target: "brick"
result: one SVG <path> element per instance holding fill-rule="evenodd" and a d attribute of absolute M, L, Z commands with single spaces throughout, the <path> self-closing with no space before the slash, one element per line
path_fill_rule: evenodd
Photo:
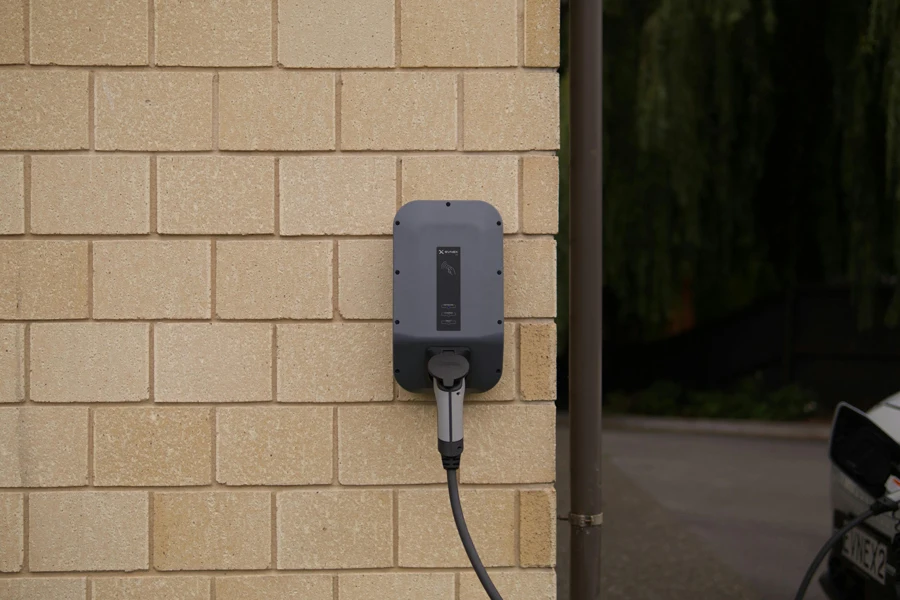
<path fill-rule="evenodd" d="M 415 200 L 482 200 L 495 206 L 501 214 L 504 233 L 516 233 L 519 229 L 518 204 L 518 158 L 514 156 L 411 156 L 402 158 L 403 204 Z"/>
<path fill-rule="evenodd" d="M 457 147 L 456 75 L 452 73 L 351 72 L 342 74 L 341 109 L 341 147 L 346 150 L 449 150 Z"/>
<path fill-rule="evenodd" d="M 268 157 L 195 156 L 159 157 L 157 165 L 158 181 L 158 229 L 160 233 L 175 234 L 261 234 L 274 232 L 274 158 Z"/>
<path fill-rule="evenodd" d="M 25 10 L 23 0 L 0 0 L 0 64 L 21 64 L 25 62 L 24 14 Z"/>
<path fill-rule="evenodd" d="M 340 599 L 345 600 L 367 600 L 371 598 L 389 598 L 393 600 L 455 600 L 455 573 L 367 573 L 365 574 L 342 574 L 338 576 Z"/>
<path fill-rule="evenodd" d="M 222 408 L 217 410 L 217 481 L 227 485 L 297 485 L 328 484 L 332 482 L 333 468 L 333 411 L 332 407 L 303 406 L 277 407 L 242 407 Z"/>
<path fill-rule="evenodd" d="M 332 284 L 333 241 L 237 241 L 217 243 L 217 316 L 224 319 L 330 319 L 333 315 Z"/>
<path fill-rule="evenodd" d="M 446 479 L 437 448 L 436 431 L 437 415 L 434 405 L 395 405 L 374 407 L 366 406 L 348 406 L 338 408 L 339 466 L 339 478 L 342 485 L 380 485 L 440 483 Z M 391 440 L 377 448 L 377 452 L 373 453 L 372 440 Z"/>
<path fill-rule="evenodd" d="M 34 323 L 31 329 L 31 399 L 37 402 L 135 402 L 149 399 L 149 325 L 134 323 Z"/>
<path fill-rule="evenodd" d="M 0 579 L 0 598 L 7 600 L 86 600 L 87 580 L 83 578 L 78 579 L 68 578 L 32 578 Z"/>
<path fill-rule="evenodd" d="M 391 326 L 387 323 L 349 323 L 345 322 L 278 326 L 278 400 L 282 402 L 350 402 L 389 401 L 393 399 L 393 383 L 391 365 Z"/>
<path fill-rule="evenodd" d="M 95 146 L 99 150 L 182 151 L 212 149 L 212 115 L 213 75 L 209 73 L 140 71 L 136 72 L 97 72 L 95 79 L 95 105 L 96 119 Z"/>
<path fill-rule="evenodd" d="M 237 576 L 217 577 L 215 581 L 216 600 L 333 600 L 333 577 L 329 575 L 261 575 L 259 576 Z"/>
<path fill-rule="evenodd" d="M 292 491 L 277 493 L 277 552 L 279 569 L 329 569 L 390 567 L 393 563 L 393 499 L 391 490 L 367 490 L 341 491 Z"/>
<path fill-rule="evenodd" d="M 526 66 L 537 67 L 557 67 L 560 63 L 560 2 L 553 0 L 525 0 L 524 7 L 525 26 L 524 31 L 524 57 Z"/>
<path fill-rule="evenodd" d="M 167 571 L 184 570 L 201 570 L 268 569 L 271 563 L 271 494 L 267 492 L 205 492 L 167 492 L 154 494 L 154 565 L 157 570 Z"/>
<path fill-rule="evenodd" d="M 156 65 L 198 66 L 267 66 L 272 64 L 272 0 L 249 2 L 245 0 L 207 0 L 199 2 L 183 2 L 179 0 L 156 0 L 155 7 Z"/>
<path fill-rule="evenodd" d="M 465 408 L 464 419 L 465 451 L 460 470 L 460 480 L 465 483 L 547 483 L 555 481 L 555 434 L 556 412 L 552 403 L 537 405 L 470 405 Z"/>
<path fill-rule="evenodd" d="M 75 3 L 52 0 L 30 0 L 30 24 L 31 64 L 83 65 L 148 65 L 148 13 L 147 0 L 81 0 Z"/>
<path fill-rule="evenodd" d="M 505 600 L 557 600 L 557 587 L 555 573 L 551 571 L 533 571 L 517 570 L 515 571 L 491 571 L 489 574 L 497 589 Z M 463 572 L 460 577 L 459 600 L 483 600 L 487 597 L 475 573 Z"/>
<path fill-rule="evenodd" d="M 88 242 L 52 241 L 0 241 L 0 319 L 75 319 L 88 317 Z"/>
<path fill-rule="evenodd" d="M 25 337 L 25 325 L 19 324 L 5 323 L 0 325 L 0 403 L 22 402 L 25 398 L 25 389 L 24 378 L 25 368 L 24 361 Z"/>
<path fill-rule="evenodd" d="M 89 147 L 88 124 L 88 71 L 32 70 L 7 70 L 0 73 L 0 87 L 4 92 L 0 97 L 0 149 L 15 150 L 44 150 L 85 149 Z"/>
<path fill-rule="evenodd" d="M 382 68 L 395 66 L 394 33 L 394 0 L 352 0 L 323 4 L 315 0 L 280 0 L 278 6 L 278 63 L 287 67 L 314 68 Z"/>
<path fill-rule="evenodd" d="M 335 146 L 335 86 L 333 73 L 317 72 L 266 71 L 262 72 L 224 72 L 219 75 L 219 147 L 226 150 L 273 150 L 277 151 L 304 150 L 333 150 Z"/>
<path fill-rule="evenodd" d="M 20 156 L 0 156 L 0 235 L 24 234 L 24 158 Z"/>
<path fill-rule="evenodd" d="M 555 323 L 536 323 L 522 324 L 520 331 L 521 391 L 523 400 L 556 400 L 557 357 L 556 348 L 557 337 Z"/>
<path fill-rule="evenodd" d="M 94 317 L 104 319 L 197 319 L 210 317 L 210 243 L 206 241 L 164 241 L 118 240 L 93 243 L 94 291 Z"/>
<path fill-rule="evenodd" d="M 206 577 L 192 577 L 170 576 L 168 577 L 149 577 L 127 578 L 112 577 L 104 578 L 95 578 L 92 583 L 92 600 L 208 600 L 210 596 L 210 579 Z"/>
<path fill-rule="evenodd" d="M 489 151 L 502 150 L 550 150 L 559 148 L 559 78 L 556 72 L 527 72 L 517 71 L 506 73 L 465 73 L 464 78 L 464 149 Z"/>
<path fill-rule="evenodd" d="M 80 407 L 28 407 L 0 407 L 0 487 L 57 487 L 82 486 L 88 484 L 88 409 Z"/>
<path fill-rule="evenodd" d="M 346 319 L 391 319 L 393 314 L 392 295 L 393 246 L 391 240 L 341 240 L 339 244 L 338 252 L 339 260 L 339 309 L 342 317 Z"/>
<path fill-rule="evenodd" d="M 557 234 L 558 228 L 559 206 L 558 202 L 559 190 L 559 175 L 558 158 L 554 156 L 525 156 L 523 160 L 522 168 L 523 172 L 523 204 L 522 208 L 523 222 L 523 229 L 524 233 L 541 234 Z"/>
<path fill-rule="evenodd" d="M 556 531 L 557 517 L 556 496 L 553 488 L 544 490 L 524 490 L 520 492 L 520 565 L 527 567 L 553 567 L 556 563 Z"/>
<path fill-rule="evenodd" d="M 139 156 L 115 156 L 40 155 L 32 157 L 31 232 L 44 234 L 140 234 L 149 232 L 150 205 L 149 182 L 149 159 Z"/>
<path fill-rule="evenodd" d="M 499 381 L 494 387 L 484 393 L 466 392 L 466 401 L 508 401 L 516 399 L 517 392 L 516 388 L 517 368 L 517 348 L 516 327 L 514 323 L 507 322 L 504 326 L 504 345 L 503 372 Z M 399 388 L 399 400 L 434 401 L 434 396 L 431 391 L 423 394 L 415 393 Z"/>
<path fill-rule="evenodd" d="M 272 327 L 266 323 L 202 323 L 180 324 L 157 324 L 155 328 L 155 393 L 157 402 L 263 402 L 272 400 Z"/>
<path fill-rule="evenodd" d="M 463 567 L 470 566 L 454 522 L 446 491 L 442 489 L 407 490 L 398 491 L 399 545 L 399 566 L 404 567 L 430 568 Z M 515 490 L 463 489 L 461 493 L 461 502 L 469 530 L 485 566 L 510 566 L 516 563 L 515 548 L 516 527 L 515 512 Z"/>
<path fill-rule="evenodd" d="M 10 573 L 22 571 L 24 557 L 24 494 L 10 493 L 0 493 L 0 572 Z"/>
<path fill-rule="evenodd" d="M 31 493 L 29 497 L 29 565 L 31 571 L 135 571 L 148 569 L 149 502 L 147 492 L 92 491 Z"/>
<path fill-rule="evenodd" d="M 505 314 L 506 318 L 531 317 L 555 317 L 557 311 L 556 280 L 557 276 L 556 253 L 556 241 L 552 238 L 540 238 L 538 239 L 509 239 L 504 241 Z"/>
<path fill-rule="evenodd" d="M 463 2 L 436 2 L 432 0 L 404 0 L 401 15 L 401 45 L 402 67 L 441 67 L 464 66 L 473 67 L 496 66 L 512 66 L 517 64 L 517 0 L 471 0 Z"/>
<path fill-rule="evenodd" d="M 212 415 L 209 408 L 105 407 L 94 410 L 94 486 L 164 486 L 203 485 L 211 483 Z"/>
<path fill-rule="evenodd" d="M 396 210 L 396 160 L 392 157 L 343 156 L 339 157 L 294 157 L 282 159 L 280 165 L 281 235 L 314 235 L 331 234 L 346 235 L 391 234 L 393 217 Z"/>

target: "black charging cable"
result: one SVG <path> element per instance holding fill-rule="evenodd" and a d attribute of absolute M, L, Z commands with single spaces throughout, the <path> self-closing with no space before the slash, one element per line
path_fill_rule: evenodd
<path fill-rule="evenodd" d="M 816 571 L 821 563 L 832 549 L 849 531 L 873 517 L 898 510 L 900 506 L 900 501 L 884 497 L 875 502 L 865 511 L 850 521 L 832 535 L 818 553 L 807 571 L 794 600 L 803 600 L 807 590 Z"/>

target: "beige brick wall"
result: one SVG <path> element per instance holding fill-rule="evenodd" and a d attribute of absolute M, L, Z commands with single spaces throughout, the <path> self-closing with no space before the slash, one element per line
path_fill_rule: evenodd
<path fill-rule="evenodd" d="M 396 387 L 391 368 L 391 234 L 393 213 L 411 200 L 486 200 L 503 216 L 506 289 L 504 375 L 493 391 L 470 396 L 465 415 L 466 447 L 460 473 L 463 503 L 476 544 L 506 600 L 553 600 L 555 593 L 555 358 L 559 23 L 559 0 L 198 0 L 0 0 L 0 598 L 79 600 L 368 600 L 477 600 L 484 597 L 455 533 L 436 445 L 434 400 Z"/>

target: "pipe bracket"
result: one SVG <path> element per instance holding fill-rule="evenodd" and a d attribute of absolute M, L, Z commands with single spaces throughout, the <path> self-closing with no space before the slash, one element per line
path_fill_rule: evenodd
<path fill-rule="evenodd" d="M 567 520 L 574 526 L 579 528 L 592 527 L 600 527 L 603 523 L 603 513 L 588 515 L 584 515 L 572 513 L 569 513 Z"/>

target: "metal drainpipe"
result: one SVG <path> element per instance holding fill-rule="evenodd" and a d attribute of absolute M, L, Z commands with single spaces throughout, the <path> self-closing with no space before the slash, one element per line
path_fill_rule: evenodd
<path fill-rule="evenodd" d="M 600 580 L 602 508 L 601 503 L 601 440 L 602 270 L 602 0 L 570 0 L 571 128 L 570 265 L 570 320 L 569 335 L 571 508 L 569 518 L 571 529 L 571 600 L 598 600 L 601 596 Z"/>

